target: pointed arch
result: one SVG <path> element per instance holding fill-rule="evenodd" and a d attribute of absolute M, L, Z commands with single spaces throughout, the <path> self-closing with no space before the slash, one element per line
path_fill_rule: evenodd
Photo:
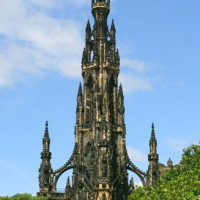
<path fill-rule="evenodd" d="M 136 174 L 140 179 L 143 185 L 144 188 L 146 185 L 147 174 L 146 173 L 142 171 L 138 168 L 131 162 L 130 158 L 128 158 L 127 167 L 126 166 L 127 170 L 129 170 Z"/>
<path fill-rule="evenodd" d="M 101 200 L 107 200 L 105 193 L 103 193 Z"/>

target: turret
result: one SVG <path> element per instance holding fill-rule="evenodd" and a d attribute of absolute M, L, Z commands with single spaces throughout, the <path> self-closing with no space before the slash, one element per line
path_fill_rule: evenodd
<path fill-rule="evenodd" d="M 155 185 L 157 181 L 159 178 L 159 163 L 158 165 L 159 155 L 157 153 L 157 142 L 155 134 L 154 124 L 152 124 L 152 128 L 150 141 L 149 144 L 150 148 L 150 152 L 148 156 L 149 165 L 148 170 L 147 184 L 151 186 Z"/>
<path fill-rule="evenodd" d="M 110 0 L 92 0 L 92 9 L 94 9 L 98 7 L 101 8 L 106 8 L 110 10 Z"/>
<path fill-rule="evenodd" d="M 106 18 L 107 18 L 110 11 L 110 0 L 92 0 L 92 13 L 95 19 L 97 19 L 95 15 L 96 12 L 99 11 L 104 11 L 104 14 L 106 14 Z"/>
<path fill-rule="evenodd" d="M 41 156 L 42 162 L 39 171 L 39 184 L 40 190 L 39 195 L 42 196 L 47 196 L 50 191 L 51 193 L 52 185 L 52 180 L 51 173 L 52 175 L 51 161 L 50 163 L 51 158 L 50 145 L 50 141 L 48 127 L 48 122 L 46 122 L 45 132 L 43 140 L 43 151 L 41 152 Z"/>
<path fill-rule="evenodd" d="M 167 167 L 168 169 L 172 169 L 173 167 L 173 163 L 170 157 L 167 163 Z"/>
<path fill-rule="evenodd" d="M 107 0 L 95 0 L 97 1 L 92 1 L 92 13 L 94 17 L 95 25 L 94 23 L 95 32 L 94 36 L 97 40 L 102 38 L 107 39 L 108 33 L 107 35 L 108 31 L 107 20 L 110 10 L 110 5 L 109 0 L 107 3 Z"/>

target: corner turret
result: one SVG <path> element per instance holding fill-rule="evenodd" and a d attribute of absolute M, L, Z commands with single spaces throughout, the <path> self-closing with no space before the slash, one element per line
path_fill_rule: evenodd
<path fill-rule="evenodd" d="M 173 167 L 173 162 L 170 157 L 169 160 L 167 162 L 167 167 L 168 169 L 172 169 Z"/>
<path fill-rule="evenodd" d="M 40 191 L 38 194 L 38 195 L 43 196 L 47 196 L 50 191 L 51 193 L 52 185 L 52 176 L 51 178 L 52 173 L 51 162 L 50 163 L 51 158 L 50 145 L 50 140 L 48 128 L 48 122 L 47 120 L 45 127 L 45 132 L 43 140 L 43 151 L 41 152 L 41 156 L 42 162 L 39 171 L 39 183 Z"/>
<path fill-rule="evenodd" d="M 159 163 L 158 165 L 159 155 L 157 153 L 157 142 L 155 134 L 154 124 L 152 124 L 151 138 L 149 143 L 150 149 L 150 154 L 148 156 L 149 165 L 148 169 L 147 184 L 151 186 L 154 186 L 159 178 Z"/>
<path fill-rule="evenodd" d="M 152 154 L 156 154 L 157 152 L 157 142 L 155 134 L 154 124 L 152 122 L 152 125 L 151 138 L 149 143 L 150 147 L 150 153 Z"/>

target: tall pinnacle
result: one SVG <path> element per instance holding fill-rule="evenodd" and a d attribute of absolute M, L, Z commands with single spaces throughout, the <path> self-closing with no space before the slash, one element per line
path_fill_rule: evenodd
<path fill-rule="evenodd" d="M 49 137 L 48 125 L 48 121 L 46 121 L 45 126 L 45 137 Z"/>
<path fill-rule="evenodd" d="M 80 82 L 78 92 L 78 97 L 82 97 L 82 86 Z"/>
<path fill-rule="evenodd" d="M 91 31 L 91 29 L 90 20 L 88 18 L 87 26 L 86 27 L 86 31 Z"/>
<path fill-rule="evenodd" d="M 153 127 L 155 127 L 154 124 L 155 123 L 152 123 L 152 127 L 151 138 L 154 139 L 155 139 L 155 128 Z"/>
<path fill-rule="evenodd" d="M 114 20 L 112 20 L 111 29 L 111 30 L 116 31 L 115 24 L 114 25 Z"/>
<path fill-rule="evenodd" d="M 68 175 L 66 188 L 71 188 L 70 181 L 70 177 Z"/>
<path fill-rule="evenodd" d="M 43 151 L 45 152 L 49 152 L 50 146 L 49 129 L 48 131 L 48 121 L 46 121 L 45 126 L 45 131 L 43 141 Z"/>
<path fill-rule="evenodd" d="M 123 95 L 123 91 L 122 84 L 120 84 L 119 89 L 119 95 L 118 93 L 119 97 L 123 97 L 121 98 L 125 97 Z"/>
<path fill-rule="evenodd" d="M 152 123 L 152 126 L 151 137 L 149 145 L 150 143 L 150 153 L 156 153 L 157 151 L 157 142 L 155 134 L 154 123 Z"/>

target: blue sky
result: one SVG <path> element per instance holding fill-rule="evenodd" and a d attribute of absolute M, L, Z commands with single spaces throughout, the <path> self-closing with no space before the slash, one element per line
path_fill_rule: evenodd
<path fill-rule="evenodd" d="M 90 0 L 0 0 L 0 7 L 0 122 L 0 169 L 1 173 L 0 186 L 0 195 L 8 195 L 25 192 L 35 194 L 38 190 L 38 169 L 41 162 L 40 157 L 45 121 L 49 120 L 49 128 L 51 139 L 52 165 L 55 170 L 67 161 L 72 151 L 74 144 L 74 133 L 76 102 L 76 97 L 81 76 L 81 57 L 84 44 L 85 28 L 88 17 L 93 22 L 91 13 Z M 200 29 L 199 25 L 200 17 L 199 9 L 200 5 L 199 0 L 170 0 L 164 1 L 156 0 L 152 1 L 142 0 L 113 0 L 108 24 L 114 18 L 117 30 L 117 44 L 121 57 L 121 74 L 119 80 L 123 85 L 125 93 L 127 136 L 127 145 L 130 156 L 135 164 L 145 171 L 147 170 L 147 156 L 149 149 L 148 145 L 151 131 L 151 123 L 154 122 L 158 144 L 158 152 L 160 156 L 160 162 L 166 164 L 169 157 L 177 164 L 180 160 L 182 153 L 182 149 L 193 143 L 197 144 L 200 139 L 200 92 L 200 55 Z M 58 187 L 65 188 L 66 174 L 61 180 Z"/>

